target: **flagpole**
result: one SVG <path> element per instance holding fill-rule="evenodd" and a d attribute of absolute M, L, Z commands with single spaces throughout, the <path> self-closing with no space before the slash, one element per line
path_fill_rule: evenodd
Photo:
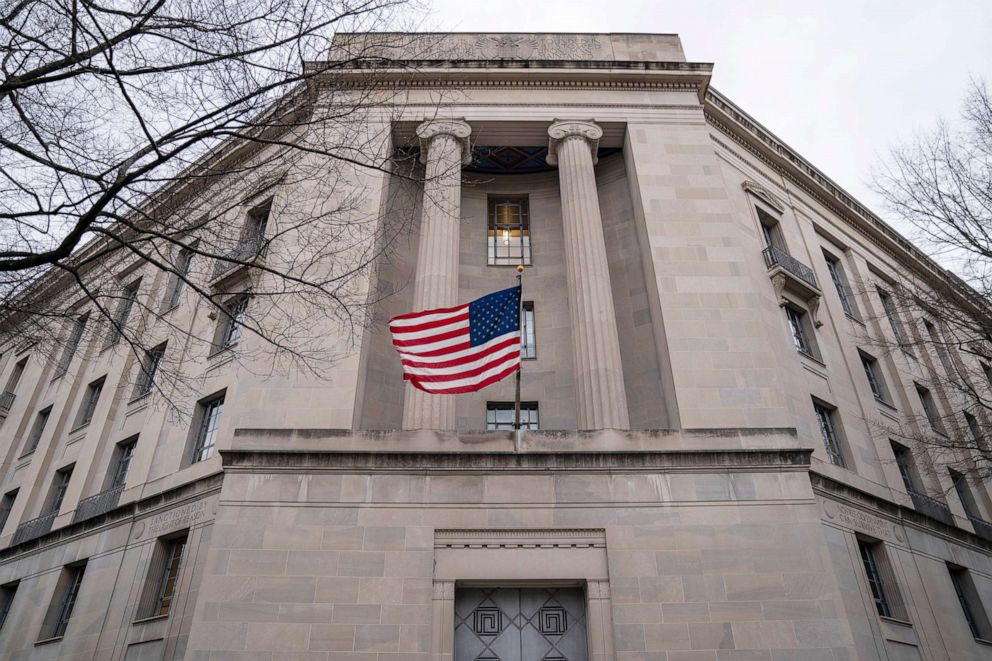
<path fill-rule="evenodd" d="M 515 377 L 515 409 L 514 428 L 518 436 L 521 429 L 521 422 L 520 418 L 521 410 L 521 379 L 522 355 Z M 521 345 L 525 338 L 523 337 L 524 329 L 523 324 L 522 275 L 525 267 L 522 264 L 517 266 L 517 285 L 520 290 L 520 296 L 518 300 L 518 327 L 521 333 Z"/>

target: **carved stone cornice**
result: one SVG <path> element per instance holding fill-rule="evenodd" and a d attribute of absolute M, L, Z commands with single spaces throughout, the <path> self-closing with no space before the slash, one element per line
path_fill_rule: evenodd
<path fill-rule="evenodd" d="M 548 129 L 549 139 L 548 153 L 546 160 L 548 164 L 554 166 L 558 164 L 557 151 L 559 146 L 564 140 L 575 137 L 585 140 L 589 146 L 594 164 L 598 161 L 597 157 L 599 141 L 603 135 L 603 130 L 591 120 L 555 120 Z"/>
<path fill-rule="evenodd" d="M 448 135 L 457 139 L 462 144 L 462 164 L 467 165 L 472 159 L 470 144 L 468 139 L 471 134 L 471 126 L 463 119 L 436 119 L 425 121 L 414 130 L 421 144 L 420 157 L 421 163 L 426 163 L 426 159 L 429 149 L 430 142 L 437 136 Z"/>

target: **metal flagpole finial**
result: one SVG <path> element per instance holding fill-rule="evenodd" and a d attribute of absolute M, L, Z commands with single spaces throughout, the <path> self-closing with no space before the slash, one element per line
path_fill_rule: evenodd
<path fill-rule="evenodd" d="M 517 272 L 522 274 L 525 268 L 522 264 L 516 267 Z"/>

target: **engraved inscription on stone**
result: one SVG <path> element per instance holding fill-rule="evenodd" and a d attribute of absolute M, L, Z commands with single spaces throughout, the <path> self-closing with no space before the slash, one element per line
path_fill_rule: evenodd
<path fill-rule="evenodd" d="M 150 535 L 156 536 L 191 526 L 205 517 L 207 505 L 206 501 L 198 501 L 151 517 L 148 521 L 148 530 Z"/>
<path fill-rule="evenodd" d="M 880 539 L 892 540 L 893 536 L 893 524 L 879 517 L 858 509 L 838 503 L 824 503 L 824 510 L 832 514 L 829 518 L 852 529 Z"/>

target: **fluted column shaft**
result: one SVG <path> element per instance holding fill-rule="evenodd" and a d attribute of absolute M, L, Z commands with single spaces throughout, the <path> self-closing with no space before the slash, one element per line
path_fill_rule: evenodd
<path fill-rule="evenodd" d="M 560 184 L 569 305 L 573 337 L 573 351 L 575 363 L 578 425 L 579 429 L 629 429 L 629 419 L 604 235 L 594 171 L 595 157 L 602 131 L 595 123 L 582 121 L 554 122 L 549 129 L 550 141 L 548 163 L 558 165 Z"/>
<path fill-rule="evenodd" d="M 461 166 L 470 159 L 467 139 L 472 129 L 466 122 L 458 120 L 437 120 L 425 122 L 418 127 L 416 132 L 421 141 L 421 157 L 425 164 L 425 177 L 420 236 L 414 286 L 414 311 L 455 306 L 458 302 L 459 231 L 461 199 Z M 454 396 L 448 395 L 430 395 L 407 384 L 404 404 L 403 429 L 426 429 L 453 430 L 455 426 Z"/>

